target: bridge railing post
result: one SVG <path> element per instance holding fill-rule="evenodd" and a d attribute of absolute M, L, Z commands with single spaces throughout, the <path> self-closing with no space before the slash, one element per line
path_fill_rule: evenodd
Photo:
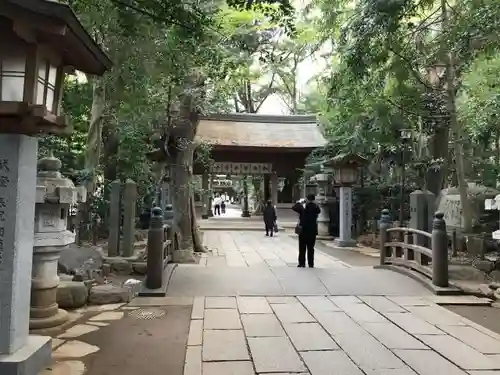
<path fill-rule="evenodd" d="M 156 207 L 152 209 L 152 215 L 148 233 L 147 250 L 147 261 L 146 284 L 147 289 L 158 289 L 162 287 L 163 265 L 164 240 L 163 213 L 160 207 Z"/>
<path fill-rule="evenodd" d="M 379 238 L 380 242 L 380 265 L 384 265 L 385 263 L 386 252 L 385 243 L 388 242 L 388 234 L 387 230 L 392 227 L 392 223 L 389 211 L 388 209 L 384 209 L 381 213 L 379 224 L 379 228 L 380 234 Z"/>
<path fill-rule="evenodd" d="M 446 224 L 444 219 L 444 214 L 441 212 L 435 212 L 432 228 L 432 238 L 431 242 L 432 252 L 432 282 L 435 286 L 442 287 L 447 287 L 449 279 L 448 272 L 448 237 L 446 229 Z"/>

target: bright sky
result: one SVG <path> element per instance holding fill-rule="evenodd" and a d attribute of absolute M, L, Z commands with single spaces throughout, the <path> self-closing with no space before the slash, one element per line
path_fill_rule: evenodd
<path fill-rule="evenodd" d="M 308 82 L 315 76 L 322 72 L 326 67 L 327 62 L 320 55 L 326 51 L 327 47 L 321 49 L 298 65 L 297 86 L 299 91 L 302 95 L 308 92 L 311 88 Z M 288 109 L 279 96 L 273 94 L 267 99 L 261 107 L 259 113 L 266 114 L 290 114 Z M 308 0 L 295 0 L 294 3 L 296 9 L 301 9 L 311 2 Z"/>

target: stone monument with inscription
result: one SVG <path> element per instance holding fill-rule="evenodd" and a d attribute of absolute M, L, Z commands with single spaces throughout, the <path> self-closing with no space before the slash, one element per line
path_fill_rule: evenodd
<path fill-rule="evenodd" d="M 38 166 L 38 175 L 36 183 L 35 229 L 34 234 L 30 318 L 30 330 L 34 332 L 53 328 L 59 326 L 68 320 L 68 315 L 66 311 L 59 309 L 56 301 L 59 278 L 57 273 L 59 254 L 68 245 L 75 242 L 75 234 L 67 229 L 67 222 L 70 205 L 86 200 L 86 193 L 76 188 L 71 180 L 63 177 L 59 171 L 61 167 L 61 161 L 52 155 L 48 157 L 40 159 Z"/>
<path fill-rule="evenodd" d="M 489 199 L 493 199 L 500 193 L 498 190 L 483 186 L 473 183 L 469 183 L 468 190 L 468 197 L 472 213 L 472 223 L 474 232 L 491 232 L 488 228 L 488 222 L 492 221 L 495 226 L 497 217 L 487 218 L 492 214 L 484 210 L 484 202 Z M 437 199 L 437 211 L 443 212 L 448 231 L 456 230 L 458 234 L 461 234 L 463 226 L 462 208 L 458 188 L 454 187 L 442 190 Z"/>

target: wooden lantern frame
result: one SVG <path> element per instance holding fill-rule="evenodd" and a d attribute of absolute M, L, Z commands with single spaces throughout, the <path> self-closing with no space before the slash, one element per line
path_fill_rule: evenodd
<path fill-rule="evenodd" d="M 74 71 L 75 69 L 88 74 L 101 75 L 112 66 L 111 61 L 84 29 L 72 11 L 67 5 L 45 0 L 0 0 L 0 133 L 12 133 L 29 135 L 48 134 L 67 134 L 72 130 L 65 116 L 61 114 L 62 91 L 65 75 Z M 22 93 L 22 97 L 7 97 L 7 92 L 2 90 L 2 82 L 6 85 L 6 71 L 2 67 L 2 62 L 13 61 L 9 57 L 9 51 L 13 51 L 20 59 L 24 57 L 24 71 L 13 71 L 9 77 L 24 78 Z M 20 68 L 23 60 L 18 60 Z"/>

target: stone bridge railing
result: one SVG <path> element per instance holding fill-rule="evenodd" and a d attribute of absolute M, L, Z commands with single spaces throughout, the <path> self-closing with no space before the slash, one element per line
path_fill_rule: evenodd
<path fill-rule="evenodd" d="M 403 227 L 393 227 L 388 210 L 383 210 L 380 221 L 380 265 L 393 265 L 402 267 L 416 271 L 432 280 L 432 284 L 438 287 L 448 287 L 448 238 L 446 230 L 446 225 L 442 213 L 437 212 L 434 217 L 431 233 L 415 229 Z"/>

